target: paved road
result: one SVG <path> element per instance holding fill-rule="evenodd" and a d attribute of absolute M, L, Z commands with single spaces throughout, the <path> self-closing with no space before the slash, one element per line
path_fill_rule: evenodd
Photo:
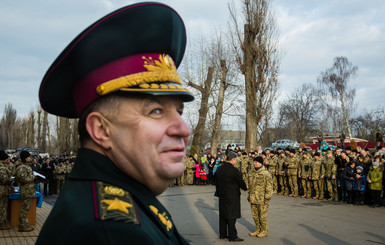
<path fill-rule="evenodd" d="M 299 244 L 340 244 L 344 245 L 353 244 L 366 244 L 370 245 L 385 244 L 385 207 L 373 208 L 366 206 L 357 206 L 318 200 L 297 198 L 275 195 L 271 201 L 268 215 L 269 223 L 269 237 L 261 238 L 249 237 L 247 233 L 254 232 L 254 224 L 247 199 L 247 192 L 242 191 L 241 202 L 241 208 L 242 218 L 237 220 L 238 235 L 246 240 L 238 244 L 256 244 L 260 245 L 267 244 L 271 245 L 282 244 L 286 245 Z M 218 211 L 218 198 L 213 196 L 215 186 L 185 186 L 168 188 L 163 194 L 159 196 L 159 200 L 167 207 L 180 233 L 192 244 L 204 245 L 209 244 L 227 244 L 231 242 L 218 239 L 219 224 Z M 56 199 L 56 195 L 43 199 L 52 205 Z"/>
<path fill-rule="evenodd" d="M 242 218 L 237 220 L 236 225 L 239 237 L 246 239 L 241 244 L 284 244 L 288 245 L 299 244 L 385 244 L 385 207 L 377 208 L 371 208 L 367 206 L 355 206 L 323 200 L 324 201 L 274 195 L 271 201 L 268 215 L 269 223 L 269 237 L 261 238 L 249 237 L 247 233 L 254 232 L 254 223 L 252 218 L 249 204 L 247 200 L 247 192 L 242 191 L 241 206 Z M 212 186 L 186 186 L 170 188 L 158 198 L 169 210 L 180 233 L 193 244 L 226 244 L 231 242 L 218 239 L 218 227 L 219 223 L 218 212 L 218 199 L 212 195 L 216 189 Z"/>

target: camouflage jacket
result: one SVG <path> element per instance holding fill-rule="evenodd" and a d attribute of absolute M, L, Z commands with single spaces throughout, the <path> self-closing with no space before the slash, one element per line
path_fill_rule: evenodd
<path fill-rule="evenodd" d="M 333 156 L 326 158 L 325 167 L 325 178 L 329 178 L 328 179 L 332 178 L 336 178 L 337 166 L 337 164 L 335 164 L 335 157 Z"/>
<path fill-rule="evenodd" d="M 264 163 L 267 168 L 267 170 L 272 174 L 270 175 L 275 175 L 276 173 L 276 169 L 278 162 L 278 160 L 276 156 L 272 156 L 274 157 L 265 158 Z"/>
<path fill-rule="evenodd" d="M 314 159 L 311 165 L 311 179 L 314 180 L 318 180 L 325 175 L 325 170 L 323 162 L 321 159 L 315 160 L 317 159 Z"/>
<path fill-rule="evenodd" d="M 278 163 L 276 167 L 276 172 L 277 174 L 282 176 L 286 174 L 286 166 L 284 166 L 284 165 L 286 161 L 286 156 L 284 157 L 278 157 Z"/>
<path fill-rule="evenodd" d="M 289 176 L 293 176 L 297 175 L 298 169 L 298 165 L 299 159 L 294 155 L 286 158 L 286 163 L 288 163 L 287 168 L 287 175 Z"/>
<path fill-rule="evenodd" d="M 32 168 L 28 165 L 30 164 L 26 163 L 19 162 L 15 170 L 15 180 L 19 183 L 20 187 L 20 198 L 23 199 L 31 198 L 36 195 L 35 194 L 35 182 L 34 184 L 35 176 L 34 177 L 33 172 Z"/>
<path fill-rule="evenodd" d="M 12 186 L 12 171 L 8 164 L 1 161 L 0 162 L 0 197 L 2 197 L 3 198 L 12 194 L 13 187 Z"/>
<path fill-rule="evenodd" d="M 261 168 L 250 171 L 248 175 L 248 192 L 249 196 L 248 199 L 251 204 L 264 204 L 266 200 L 267 201 L 268 201 L 272 198 L 273 190 L 273 182 L 271 174 L 262 166 Z"/>
<path fill-rule="evenodd" d="M 305 157 L 307 158 L 302 158 L 299 165 L 300 165 L 299 168 L 298 176 L 305 179 L 309 177 L 310 177 L 311 173 L 311 165 L 312 161 L 310 157 Z"/>
<path fill-rule="evenodd" d="M 189 158 L 187 158 L 187 160 L 185 162 L 186 167 L 187 171 L 187 173 L 194 173 L 194 170 L 193 169 L 195 166 L 194 160 L 193 160 Z"/>
<path fill-rule="evenodd" d="M 240 161 L 240 165 L 241 171 L 242 174 L 246 174 L 248 172 L 249 166 L 249 158 L 247 157 L 242 157 Z"/>
<path fill-rule="evenodd" d="M 60 164 L 56 166 L 54 170 L 54 174 L 56 178 L 56 179 L 60 180 L 64 180 L 65 178 L 66 169 L 66 165 L 60 165 Z"/>

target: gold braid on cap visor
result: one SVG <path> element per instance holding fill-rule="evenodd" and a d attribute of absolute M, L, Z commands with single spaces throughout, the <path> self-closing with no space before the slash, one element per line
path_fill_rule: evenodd
<path fill-rule="evenodd" d="M 181 86 L 160 84 L 152 83 L 154 82 L 167 83 L 165 82 L 176 83 L 182 85 L 181 79 L 180 78 L 176 71 L 176 67 L 171 57 L 163 54 L 159 55 L 159 60 L 153 60 L 152 57 L 147 58 L 144 56 L 141 58 L 145 61 L 143 66 L 148 70 L 146 71 L 120 77 L 103 83 L 97 86 L 96 90 L 99 95 L 105 95 L 112 92 L 119 90 L 132 91 L 155 91 L 163 90 L 188 91 L 187 89 L 183 89 Z M 140 88 L 131 88 L 139 85 Z"/>

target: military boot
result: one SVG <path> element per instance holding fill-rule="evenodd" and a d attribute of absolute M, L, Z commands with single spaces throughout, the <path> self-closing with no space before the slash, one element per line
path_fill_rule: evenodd
<path fill-rule="evenodd" d="M 294 194 L 293 197 L 298 197 L 298 194 Z"/>
<path fill-rule="evenodd" d="M 277 194 L 279 195 L 283 195 L 283 192 L 282 191 Z"/>
<path fill-rule="evenodd" d="M 267 236 L 267 232 L 265 231 L 261 232 L 257 235 L 258 238 L 262 238 Z"/>
<path fill-rule="evenodd" d="M 324 199 L 322 195 L 321 197 L 320 195 L 319 200 L 323 200 Z"/>
<path fill-rule="evenodd" d="M 20 228 L 20 226 L 18 230 L 20 232 L 29 232 L 34 230 L 34 227 L 30 226 L 26 226 L 28 227 L 24 227 Z"/>
<path fill-rule="evenodd" d="M 260 232 L 256 231 L 252 233 L 249 233 L 249 236 L 255 237 L 256 235 L 257 237 L 259 233 Z"/>
<path fill-rule="evenodd" d="M 306 198 L 311 198 L 311 194 L 307 194 L 309 195 L 306 195 Z"/>
<path fill-rule="evenodd" d="M 293 197 L 293 194 L 290 194 L 289 197 Z"/>
<path fill-rule="evenodd" d="M 305 194 L 300 197 L 302 198 L 306 198 L 308 196 Z"/>
<path fill-rule="evenodd" d="M 318 199 L 320 197 L 318 196 L 314 196 L 313 199 Z"/>

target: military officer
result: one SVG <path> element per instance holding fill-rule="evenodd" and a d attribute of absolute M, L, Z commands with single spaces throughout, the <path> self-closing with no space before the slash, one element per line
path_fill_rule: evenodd
<path fill-rule="evenodd" d="M 264 166 L 266 166 L 266 168 L 270 173 L 272 177 L 273 185 L 273 194 L 276 194 L 278 189 L 277 176 L 276 177 L 277 160 L 278 160 L 276 156 L 275 157 L 274 152 L 270 152 L 270 150 L 266 150 L 265 153 L 266 153 L 266 157 L 264 160 Z"/>
<path fill-rule="evenodd" d="M 0 230 L 6 230 L 11 229 L 11 226 L 7 224 L 7 216 L 8 198 L 12 193 L 12 172 L 10 167 L 9 166 L 9 158 L 8 154 L 4 153 L 6 152 L 2 150 L 0 152 Z"/>
<path fill-rule="evenodd" d="M 239 163 L 240 163 L 240 167 L 243 180 L 244 180 L 246 184 L 247 182 L 247 178 L 249 166 L 249 160 L 248 156 L 246 152 L 242 152 L 242 153 Z"/>
<path fill-rule="evenodd" d="M 177 185 L 180 186 L 184 186 L 186 183 L 186 176 L 187 164 L 188 158 L 189 157 L 185 156 L 184 161 L 184 169 L 183 174 L 179 177 L 177 179 Z"/>
<path fill-rule="evenodd" d="M 35 227 L 29 226 L 28 222 L 27 215 L 31 207 L 31 200 L 35 194 L 36 190 L 35 185 L 35 177 L 32 169 L 29 165 L 32 160 L 30 153 L 26 151 L 22 151 L 20 154 L 20 161 L 17 165 L 15 172 L 15 181 L 19 182 L 21 205 L 21 209 L 19 215 L 19 227 L 18 231 L 23 232 L 28 232 L 34 230 Z"/>
<path fill-rule="evenodd" d="M 54 174 L 57 185 L 56 183 L 56 193 L 59 194 L 64 184 L 65 178 L 66 169 L 66 165 L 64 164 L 64 160 L 62 159 L 60 160 L 59 161 L 59 165 L 56 166 L 54 170 Z"/>
<path fill-rule="evenodd" d="M 317 195 L 312 198 L 314 199 L 318 199 L 322 200 L 324 196 L 323 184 L 325 172 L 324 166 L 323 162 L 320 157 L 320 153 L 316 152 L 314 156 L 314 159 L 311 165 L 311 179 L 313 183 L 313 186 Z"/>
<path fill-rule="evenodd" d="M 327 184 L 327 187 L 330 198 L 329 200 L 337 201 L 337 183 L 336 179 L 337 173 L 337 165 L 335 162 L 335 156 L 334 158 L 333 153 L 330 149 L 326 154 L 325 171 L 325 180 Z"/>
<path fill-rule="evenodd" d="M 290 155 L 286 160 L 285 164 L 286 164 L 288 180 L 289 182 L 291 193 L 289 196 L 297 197 L 298 195 L 298 181 L 297 177 L 298 171 L 298 164 L 299 160 L 298 159 L 295 155 L 295 149 L 291 149 L 290 151 Z"/>
<path fill-rule="evenodd" d="M 268 232 L 268 226 L 267 213 L 269 205 L 269 202 L 272 197 L 273 193 L 273 182 L 271 174 L 269 171 L 267 171 L 263 165 L 263 158 L 259 156 L 254 159 L 254 168 L 248 175 L 248 183 L 249 189 L 248 194 L 248 201 L 250 202 L 252 215 L 255 223 L 255 232 L 248 234 L 251 236 L 256 236 L 260 238 L 267 236 Z"/>
<path fill-rule="evenodd" d="M 39 96 L 41 105 L 44 110 L 54 115 L 71 118 L 79 118 L 79 137 L 81 147 L 77 153 L 76 162 L 54 206 L 40 232 L 36 244 L 188 244 L 179 233 L 168 210 L 160 203 L 156 196 L 164 192 L 171 182 L 184 173 L 184 158 L 190 132 L 189 128 L 182 118 L 184 103 L 195 99 L 189 90 L 183 87 L 177 69 L 182 60 L 186 45 L 186 36 L 184 24 L 180 16 L 168 6 L 160 3 L 145 2 L 124 7 L 105 16 L 91 25 L 74 39 L 57 58 L 46 73 L 40 86 Z"/>
<path fill-rule="evenodd" d="M 301 182 L 303 189 L 304 193 L 303 196 L 300 197 L 304 198 L 310 198 L 311 196 L 311 182 L 309 179 L 311 173 L 310 168 L 312 161 L 310 157 L 309 158 L 308 153 L 307 151 L 303 151 L 302 154 L 302 158 L 300 162 L 300 164 L 298 176 L 301 180 Z"/>

